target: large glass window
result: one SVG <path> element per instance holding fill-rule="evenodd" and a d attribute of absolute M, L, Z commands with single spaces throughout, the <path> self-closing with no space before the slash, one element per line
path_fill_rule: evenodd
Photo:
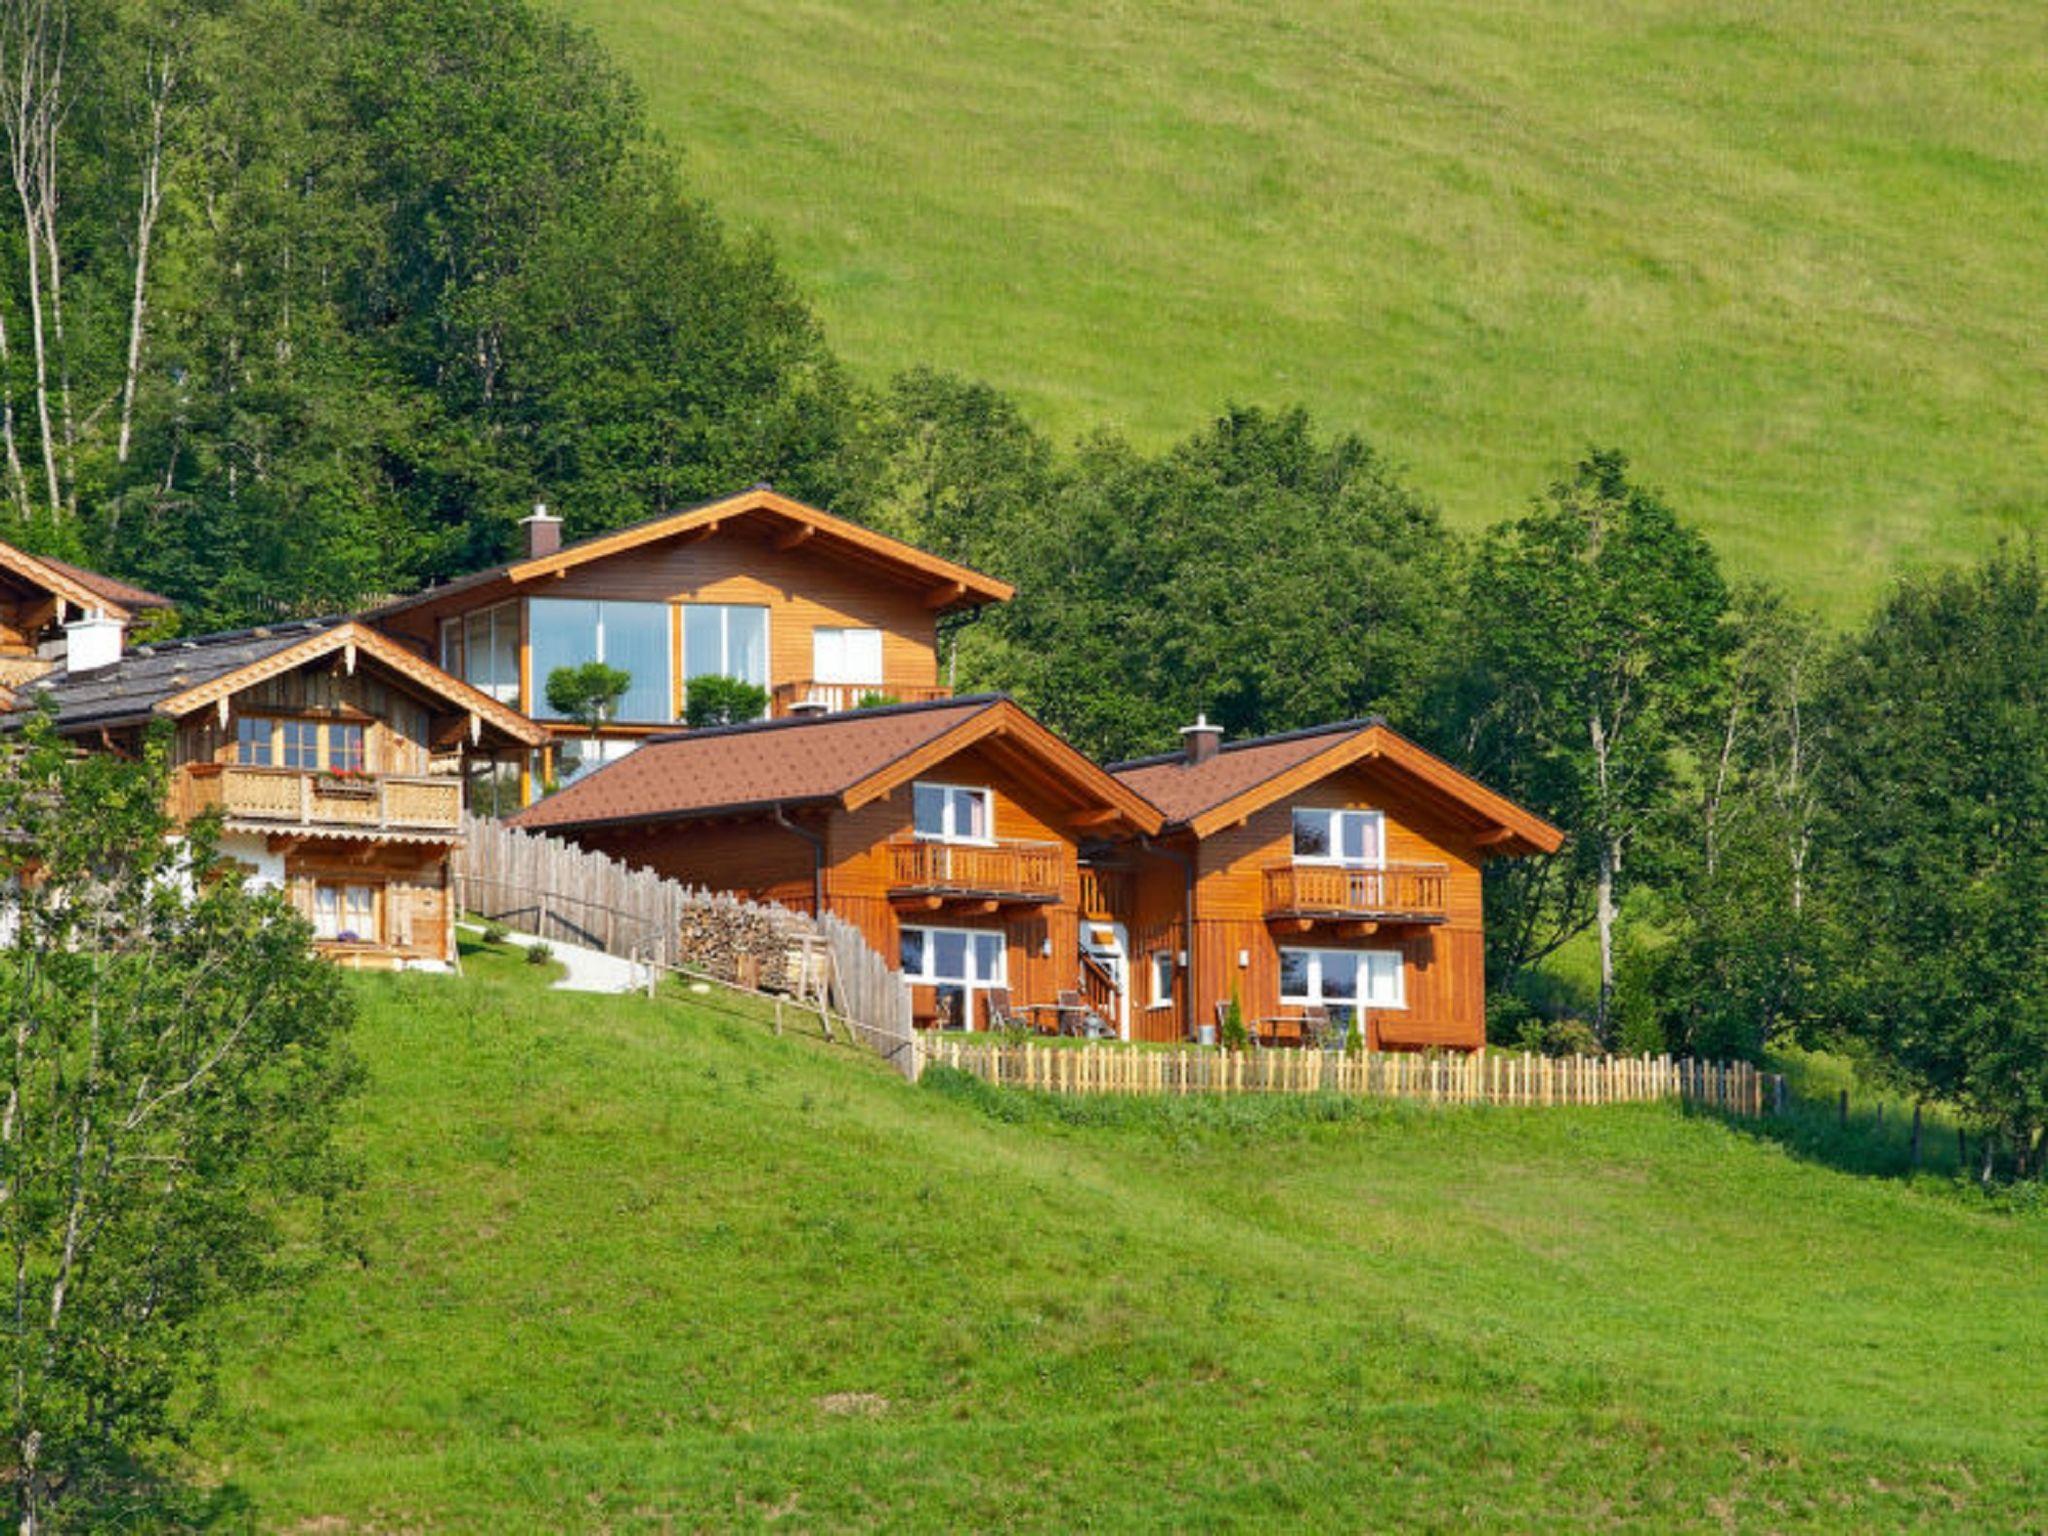
<path fill-rule="evenodd" d="M 519 618 L 517 602 L 507 602 L 466 614 L 461 620 L 459 649 L 452 631 L 455 620 L 442 627 L 443 664 L 468 683 L 501 702 L 517 705 L 519 692 Z"/>
<path fill-rule="evenodd" d="M 768 611 L 764 606 L 692 604 L 683 606 L 685 679 L 709 675 L 730 676 L 766 689 L 770 686 L 768 644 Z"/>
<path fill-rule="evenodd" d="M 918 782 L 913 785 L 914 834 L 920 839 L 951 842 L 986 843 L 993 839 L 991 792 L 985 788 Z"/>
<path fill-rule="evenodd" d="M 1384 829 L 1382 812 L 1372 811 L 1334 810 L 1297 808 L 1293 813 L 1293 850 L 1296 861 L 1378 867 L 1384 863 Z"/>
<path fill-rule="evenodd" d="M 1405 1006 L 1404 974 L 1401 953 L 1396 950 L 1352 950 L 1285 948 L 1281 949 L 1281 1001 L 1286 1004 L 1328 1007 L 1334 1015 L 1353 1017 L 1358 1007 L 1401 1008 Z"/>
<path fill-rule="evenodd" d="M 903 975 L 910 984 L 934 986 L 941 1018 L 953 1027 L 969 1028 L 980 1015 L 980 995 L 990 988 L 1006 985 L 1006 938 L 1003 931 L 904 926 L 900 939 L 900 962 Z"/>
<path fill-rule="evenodd" d="M 814 628 L 814 655 L 812 679 L 819 683 L 880 685 L 883 681 L 882 631 L 875 628 L 820 627 Z"/>
<path fill-rule="evenodd" d="M 545 697 L 546 681 L 555 670 L 599 661 L 630 674 L 631 684 L 613 715 L 618 721 L 665 722 L 674 719 L 669 657 L 668 605 L 660 603 L 538 598 L 530 600 L 529 624 L 534 693 L 533 712 L 537 718 L 561 718 L 548 708 Z"/>

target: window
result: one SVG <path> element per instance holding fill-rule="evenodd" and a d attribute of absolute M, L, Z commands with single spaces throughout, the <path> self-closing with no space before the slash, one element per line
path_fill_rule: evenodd
<path fill-rule="evenodd" d="M 998 930 L 974 930 L 904 926 L 900 938 L 900 966 L 907 983 L 936 987 L 941 1013 L 965 1028 L 979 1016 L 978 995 L 989 988 L 1006 985 L 1006 935 Z"/>
<path fill-rule="evenodd" d="M 813 629 L 814 655 L 812 680 L 821 683 L 881 686 L 883 680 L 882 631 L 874 628 L 821 627 Z"/>
<path fill-rule="evenodd" d="M 1296 861 L 1376 867 L 1384 863 L 1384 816 L 1379 811 L 1296 809 L 1293 813 L 1293 851 Z"/>
<path fill-rule="evenodd" d="M 278 722 L 282 766 L 290 769 L 313 770 L 320 767 L 320 725 L 318 721 L 302 719 L 285 719 Z"/>
<path fill-rule="evenodd" d="M 663 722 L 674 719 L 669 648 L 669 608 L 661 603 L 535 598 L 529 604 L 531 658 L 535 718 L 561 718 L 546 706 L 546 680 L 557 669 L 599 661 L 629 674 L 631 681 L 613 716 L 620 721 Z"/>
<path fill-rule="evenodd" d="M 316 939 L 345 942 L 373 942 L 377 940 L 375 890 L 371 885 L 321 882 L 315 886 L 313 892 L 313 926 Z"/>
<path fill-rule="evenodd" d="M 365 766 L 365 728 L 359 723 L 333 723 L 328 726 L 328 747 L 327 766 L 331 771 L 361 773 Z"/>
<path fill-rule="evenodd" d="M 236 725 L 236 763 L 245 766 L 271 766 L 274 760 L 273 749 L 273 735 L 274 721 L 267 717 L 244 717 L 238 718 Z"/>
<path fill-rule="evenodd" d="M 1175 956 L 1169 949 L 1151 952 L 1150 961 L 1151 989 L 1150 1007 L 1170 1007 L 1174 1000 Z"/>
<path fill-rule="evenodd" d="M 764 606 L 693 604 L 683 606 L 684 679 L 716 674 L 733 677 L 766 689 L 769 685 L 768 636 L 768 612 Z"/>
<path fill-rule="evenodd" d="M 497 604 L 442 624 L 442 666 L 498 701 L 517 705 L 519 694 L 519 613 L 516 601 Z"/>
<path fill-rule="evenodd" d="M 1324 1006 L 1349 1018 L 1358 1007 L 1405 1008 L 1404 970 L 1399 950 L 1349 950 L 1286 948 L 1280 950 L 1282 1003 L 1309 1006 Z"/>
<path fill-rule="evenodd" d="M 918 782 L 913 785 L 913 813 L 915 834 L 919 839 L 951 842 L 988 843 L 993 841 L 991 791 L 987 789 Z"/>

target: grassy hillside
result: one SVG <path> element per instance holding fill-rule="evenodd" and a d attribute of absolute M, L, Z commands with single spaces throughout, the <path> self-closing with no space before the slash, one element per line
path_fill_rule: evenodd
<path fill-rule="evenodd" d="M 2048 272 L 2048 64 L 2036 5 L 1846 7 L 1810 0 L 1590 7 L 1573 0 L 1396 0 L 1368 7 L 1274 0 L 1098 5 L 1056 0 L 988 7 L 924 0 L 878 8 L 840 0 L 561 0 L 599 30 L 637 77 L 695 184 L 735 217 L 770 231 L 821 305 L 844 352 L 872 371 L 928 360 L 1005 384 L 1060 433 L 1114 422 L 1153 442 L 1184 433 L 1228 399 L 1311 402 L 1327 422 L 1364 429 L 1467 524 L 1513 511 L 1591 437 L 1621 444 L 1749 570 L 1777 573 L 1841 614 L 1869 596 L 1891 558 L 1948 558 L 2048 512 L 2048 356 L 2039 339 Z"/>
<path fill-rule="evenodd" d="M 227 1421 L 201 1450 L 268 1527 L 305 1531 L 898 1526 L 1372 1528 L 1400 1520 L 1441 1527 L 2022 1527 L 2044 1507 L 2048 1404 L 2037 1378 L 2048 1336 L 2048 1224 L 1827 1170 L 1716 1124 L 1652 1108 L 1562 1113 L 1369 1110 L 1332 1120 L 1303 1105 L 1050 1106 L 978 1090 L 910 1089 L 863 1060 L 694 1004 L 557 998 L 528 966 L 485 957 L 464 981 L 365 979 L 362 1048 L 372 1077 L 355 1132 L 368 1169 L 363 1260 L 250 1324 L 230 1363 Z"/>

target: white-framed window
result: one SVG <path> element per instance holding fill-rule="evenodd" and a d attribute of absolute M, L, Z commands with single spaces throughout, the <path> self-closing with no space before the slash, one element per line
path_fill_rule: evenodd
<path fill-rule="evenodd" d="M 936 987 L 941 1010 L 965 1028 L 971 1028 L 981 1015 L 980 997 L 987 989 L 1006 985 L 1007 939 L 1002 930 L 949 928 L 905 925 L 900 932 L 900 966 L 906 983 Z"/>
<path fill-rule="evenodd" d="M 913 784 L 913 824 L 916 837 L 923 840 L 978 844 L 994 842 L 992 792 L 986 787 L 961 786 L 919 781 Z"/>
<path fill-rule="evenodd" d="M 812 680 L 819 683 L 880 686 L 883 682 L 883 635 L 879 628 L 818 626 L 813 629 L 813 659 Z"/>
<path fill-rule="evenodd" d="M 1297 808 L 1293 810 L 1293 855 L 1296 862 L 1364 867 L 1383 867 L 1385 859 L 1384 816 L 1380 811 Z"/>
<path fill-rule="evenodd" d="M 1154 1008 L 1169 1007 L 1173 1004 L 1173 997 L 1176 966 L 1174 953 L 1170 950 L 1156 950 L 1151 953 L 1148 968 L 1151 980 L 1149 1005 Z"/>
<path fill-rule="evenodd" d="M 710 675 L 732 677 L 765 689 L 770 686 L 768 608 L 756 605 L 686 604 L 682 606 L 684 677 L 686 686 L 690 679 Z"/>
<path fill-rule="evenodd" d="M 670 660 L 670 625 L 668 604 L 658 602 L 537 598 L 529 600 L 529 636 L 534 696 L 532 714 L 537 718 L 560 718 L 546 705 L 546 685 L 554 670 L 600 661 L 629 675 L 630 683 L 612 715 L 617 721 L 666 722 L 675 719 Z"/>
<path fill-rule="evenodd" d="M 1349 950 L 1285 947 L 1280 950 L 1281 1000 L 1284 1004 L 1327 1007 L 1335 1014 L 1353 1015 L 1358 1008 L 1396 1009 L 1405 1008 L 1405 970 L 1400 950 Z"/>
<path fill-rule="evenodd" d="M 377 938 L 375 889 L 372 885 L 355 883 L 320 882 L 313 889 L 313 927 L 316 938 L 330 941 L 375 942 Z"/>

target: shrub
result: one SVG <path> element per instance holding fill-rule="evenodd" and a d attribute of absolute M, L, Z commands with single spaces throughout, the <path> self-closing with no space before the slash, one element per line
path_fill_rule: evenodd
<path fill-rule="evenodd" d="M 492 921 L 485 924 L 482 931 L 482 942 L 488 946 L 498 946 L 503 944 L 509 936 L 510 930 L 500 922 Z"/>
<path fill-rule="evenodd" d="M 548 964 L 553 958 L 552 947 L 544 942 L 536 942 L 525 949 L 525 960 L 527 964 L 538 966 Z"/>
<path fill-rule="evenodd" d="M 899 697 L 885 692 L 871 691 L 859 695 L 855 702 L 854 708 L 863 710 L 893 706 L 902 702 Z"/>
<path fill-rule="evenodd" d="M 1242 1050 L 1248 1047 L 1250 1039 L 1244 1016 L 1240 997 L 1237 988 L 1233 986 L 1231 997 L 1226 1007 L 1221 1027 L 1221 1043 L 1227 1050 Z"/>
<path fill-rule="evenodd" d="M 715 675 L 707 675 L 692 679 L 688 682 L 684 722 L 694 728 L 733 724 L 761 718 L 766 712 L 769 699 L 765 689 L 737 678 Z"/>

